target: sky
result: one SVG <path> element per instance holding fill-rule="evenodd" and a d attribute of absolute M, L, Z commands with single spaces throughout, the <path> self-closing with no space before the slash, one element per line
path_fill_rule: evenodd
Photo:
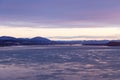
<path fill-rule="evenodd" d="M 39 36 L 46 37 L 53 40 L 91 40 L 116 39 L 120 39 L 120 4 L 119 6 L 120 0 L 0 0 L 0 36 L 4 36 L 23 37 L 32 37 Z"/>

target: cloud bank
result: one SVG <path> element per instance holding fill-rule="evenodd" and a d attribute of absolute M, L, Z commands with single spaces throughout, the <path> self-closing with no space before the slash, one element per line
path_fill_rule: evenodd
<path fill-rule="evenodd" d="M 106 27 L 119 27 L 120 25 L 120 4 L 119 6 L 120 0 L 81 0 L 0 0 L 0 24 L 1 26 L 18 27 L 28 27 L 49 28 L 80 28 L 85 27 L 83 28 Z"/>

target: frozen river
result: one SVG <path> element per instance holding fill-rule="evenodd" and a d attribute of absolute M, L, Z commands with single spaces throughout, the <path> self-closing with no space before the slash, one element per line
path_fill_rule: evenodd
<path fill-rule="evenodd" d="M 71 46 L 67 45 L 57 45 L 52 46 L 48 45 L 50 46 L 18 46 L 4 47 L 0 47 L 0 80 L 120 80 L 120 47 L 116 47 L 98 46 L 83 46 L 75 45 Z"/>

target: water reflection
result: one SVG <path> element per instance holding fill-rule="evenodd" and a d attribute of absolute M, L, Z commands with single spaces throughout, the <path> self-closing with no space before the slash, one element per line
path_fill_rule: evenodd
<path fill-rule="evenodd" d="M 31 46 L 24 46 L 18 47 L 12 46 L 14 47 L 8 47 L 0 48 L 0 80 L 120 80 L 120 67 L 119 69 L 120 63 L 120 47 L 115 48 L 111 47 L 104 47 L 77 46 L 35 46 L 29 47 Z"/>

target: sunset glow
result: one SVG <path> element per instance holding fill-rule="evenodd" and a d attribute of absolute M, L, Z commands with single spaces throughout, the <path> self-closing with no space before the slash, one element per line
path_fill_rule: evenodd
<path fill-rule="evenodd" d="M 41 36 L 46 37 L 50 39 L 57 40 L 79 40 L 83 39 L 81 40 L 86 39 L 98 39 L 96 40 L 103 39 L 119 39 L 120 29 L 120 28 L 112 28 L 114 27 L 108 28 L 30 28 L 24 27 L 26 28 L 21 28 L 15 27 L 17 28 L 9 27 L 5 27 L 7 28 L 1 27 L 0 30 L 0 34 L 1 36 L 4 35 L 18 37 L 25 37 L 32 38 L 30 37 Z"/>
<path fill-rule="evenodd" d="M 34 0 L 36 1 L 30 0 L 1 0 L 0 3 L 0 36 L 6 36 L 23 37 L 27 37 L 29 38 L 37 36 L 41 36 L 46 37 L 53 40 L 81 40 L 85 39 L 87 40 L 96 39 L 94 40 L 103 39 L 120 39 L 120 9 L 120 4 L 119 6 L 120 1 L 119 0 L 113 1 L 115 0 L 99 0 L 101 1 L 95 0 L 68 0 Z"/>

